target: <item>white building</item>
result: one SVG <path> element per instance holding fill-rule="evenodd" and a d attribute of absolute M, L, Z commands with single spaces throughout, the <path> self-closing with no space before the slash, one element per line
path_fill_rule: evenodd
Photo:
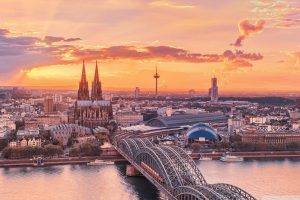
<path fill-rule="evenodd" d="M 263 116 L 262 117 L 258 116 L 254 116 L 256 117 L 250 117 L 250 124 L 265 124 L 267 121 L 267 117 Z"/>
<path fill-rule="evenodd" d="M 63 95 L 59 94 L 54 94 L 53 98 L 54 102 L 55 103 L 59 103 L 63 102 Z"/>
<path fill-rule="evenodd" d="M 122 127 L 136 125 L 143 121 L 143 115 L 139 114 L 141 113 L 131 112 L 117 112 L 114 118 L 120 126 L 124 126 Z"/>
<path fill-rule="evenodd" d="M 39 136 L 39 129 L 37 128 L 28 128 L 24 130 L 18 130 L 17 135 L 18 138 L 30 137 L 34 137 Z"/>
<path fill-rule="evenodd" d="M 164 107 L 162 108 L 158 108 L 157 113 L 159 116 L 165 116 L 163 117 L 167 116 L 171 116 L 173 112 L 173 111 L 172 107 Z"/>
<path fill-rule="evenodd" d="M 245 120 L 240 118 L 229 118 L 228 121 L 228 131 L 229 133 L 238 132 L 239 130 L 240 129 L 244 127 L 245 125 Z"/>

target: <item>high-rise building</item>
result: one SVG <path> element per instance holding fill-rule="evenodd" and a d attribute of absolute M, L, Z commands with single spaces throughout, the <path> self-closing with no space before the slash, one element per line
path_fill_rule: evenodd
<path fill-rule="evenodd" d="M 45 113 L 50 113 L 54 112 L 54 107 L 53 98 L 49 97 L 46 97 L 44 100 L 44 109 Z"/>
<path fill-rule="evenodd" d="M 218 100 L 218 93 L 217 78 L 215 77 L 214 76 L 211 80 L 211 88 L 209 88 L 209 95 L 211 99 L 212 102 L 217 102 Z"/>
<path fill-rule="evenodd" d="M 157 71 L 157 65 L 156 67 L 156 72 L 153 77 L 154 77 L 156 82 L 154 83 L 156 83 L 155 88 L 155 95 L 157 98 L 158 92 L 158 80 L 160 77 L 160 76 Z"/>
<path fill-rule="evenodd" d="M 102 92 L 101 83 L 99 79 L 98 67 L 97 60 L 96 62 L 96 67 L 95 71 L 94 80 L 92 83 L 91 100 L 100 100 L 104 99 L 102 97 Z"/>
<path fill-rule="evenodd" d="M 140 96 L 140 88 L 138 87 L 136 87 L 134 93 L 135 100 L 136 98 L 137 100 Z"/>
<path fill-rule="evenodd" d="M 297 98 L 296 101 L 296 107 L 300 109 L 300 98 Z"/>
<path fill-rule="evenodd" d="M 63 100 L 63 96 L 60 94 L 54 94 L 53 99 L 55 103 L 61 103 Z"/>
<path fill-rule="evenodd" d="M 89 100 L 89 94 L 88 83 L 86 77 L 85 66 L 84 59 L 83 61 L 82 74 L 80 83 L 79 84 L 78 96 L 78 100 Z"/>

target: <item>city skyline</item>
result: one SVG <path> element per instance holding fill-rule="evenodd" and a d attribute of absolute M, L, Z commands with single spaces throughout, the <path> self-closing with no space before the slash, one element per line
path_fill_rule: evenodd
<path fill-rule="evenodd" d="M 144 1 L 128 0 L 120 4 L 116 1 L 111 0 L 103 1 L 100 5 L 95 1 L 88 5 L 78 0 L 72 5 L 62 1 L 55 1 L 40 3 L 34 0 L 17 3 L 17 8 L 11 6 L 10 2 L 2 1 L 3 11 L 0 15 L 4 20 L 0 25 L 0 66 L 1 70 L 0 81 L 0 86 L 23 86 L 31 88 L 48 89 L 52 88 L 76 90 L 81 72 L 82 60 L 86 60 L 87 80 L 92 81 L 94 73 L 94 63 L 98 60 L 99 70 L 104 90 L 114 89 L 132 91 L 137 85 L 144 91 L 154 90 L 153 77 L 157 63 L 161 77 L 159 81 L 159 91 L 187 91 L 191 89 L 204 92 L 210 87 L 210 79 L 214 76 L 218 77 L 220 94 L 247 92 L 252 93 L 278 92 L 285 93 L 293 92 L 299 93 L 300 76 L 299 47 L 299 2 L 295 1 L 259 0 L 243 1 L 231 0 L 225 3 L 221 1 L 213 2 L 205 0 L 201 1 L 180 1 L 162 0 Z M 215 12 L 221 13 L 220 18 Z M 74 14 L 80 12 L 80 17 Z"/>

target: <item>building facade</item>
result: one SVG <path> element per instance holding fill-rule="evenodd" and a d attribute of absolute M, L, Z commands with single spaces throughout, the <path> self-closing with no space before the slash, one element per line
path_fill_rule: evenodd
<path fill-rule="evenodd" d="M 274 144 L 284 144 L 296 142 L 300 142 L 300 134 L 298 133 L 292 133 L 294 134 L 286 133 L 278 133 L 260 134 L 262 133 L 257 134 L 253 133 L 254 134 L 240 134 L 242 141 L 242 142 L 251 143 L 255 143 Z"/>
<path fill-rule="evenodd" d="M 215 77 L 211 79 L 211 88 L 209 88 L 209 95 L 212 102 L 217 102 L 218 100 L 218 93 L 217 78 Z"/>
<path fill-rule="evenodd" d="M 47 97 L 44 99 L 44 109 L 45 113 L 50 113 L 54 112 L 54 103 L 53 98 Z"/>
<path fill-rule="evenodd" d="M 96 66 L 94 80 L 92 84 L 91 99 L 89 96 L 88 83 L 86 79 L 85 66 L 83 62 L 83 67 L 81 79 L 79 86 L 78 95 L 78 99 L 75 104 L 74 117 L 74 122 L 79 125 L 84 126 L 91 128 L 95 128 L 99 126 L 103 126 L 110 121 L 113 117 L 111 101 L 103 100 L 101 83 L 99 78 L 98 69 L 98 65 L 96 61 Z"/>

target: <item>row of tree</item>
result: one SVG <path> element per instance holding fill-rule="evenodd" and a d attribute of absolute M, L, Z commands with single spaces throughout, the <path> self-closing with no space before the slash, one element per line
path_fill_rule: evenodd
<path fill-rule="evenodd" d="M 49 144 L 42 147 L 32 147 L 28 146 L 24 147 L 7 147 L 3 149 L 2 153 L 2 157 L 8 159 L 14 159 L 31 158 L 35 156 L 40 156 L 51 157 L 64 154 L 63 153 L 63 150 L 61 146 L 57 145 Z"/>

